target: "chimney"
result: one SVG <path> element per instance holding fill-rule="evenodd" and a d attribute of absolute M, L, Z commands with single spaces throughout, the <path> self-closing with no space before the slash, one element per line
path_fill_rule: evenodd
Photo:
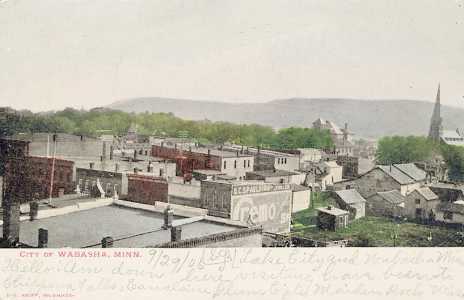
<path fill-rule="evenodd" d="M 113 246 L 114 241 L 113 238 L 108 236 L 109 237 L 106 237 L 101 240 L 102 248 L 112 248 Z"/>
<path fill-rule="evenodd" d="M 327 208 L 328 210 L 332 210 L 332 206 L 330 204 Z"/>
<path fill-rule="evenodd" d="M 211 154 L 211 150 L 209 148 L 207 154 L 208 152 L 208 156 L 212 155 Z"/>
<path fill-rule="evenodd" d="M 38 215 L 39 206 L 38 202 L 34 201 L 33 201 L 29 203 L 30 209 L 29 215 L 30 217 L 30 221 L 36 220 Z"/>
<path fill-rule="evenodd" d="M 172 227 L 173 214 L 173 210 L 171 209 L 169 205 L 168 205 L 164 211 L 164 222 L 163 229 L 168 229 Z"/>
<path fill-rule="evenodd" d="M 242 144 L 241 149 L 240 151 L 242 155 L 244 152 L 244 147 Z"/>
<path fill-rule="evenodd" d="M 164 146 L 164 142 L 162 141 L 160 145 L 162 149 Z"/>
<path fill-rule="evenodd" d="M 105 160 L 106 160 L 106 141 L 103 141 L 102 148 L 102 161 Z"/>
<path fill-rule="evenodd" d="M 181 241 L 182 230 L 183 229 L 179 226 L 175 227 L 171 227 L 171 242 L 177 242 Z"/>
<path fill-rule="evenodd" d="M 19 202 L 11 198 L 11 193 L 4 193 L 3 206 L 3 239 L 8 242 L 8 247 L 15 247 L 19 241 L 20 221 L 20 206 Z"/>
<path fill-rule="evenodd" d="M 239 151 L 237 149 L 236 153 L 236 156 L 239 157 Z"/>
<path fill-rule="evenodd" d="M 48 246 L 48 231 L 47 229 L 39 228 L 38 233 L 38 248 L 47 248 Z"/>
<path fill-rule="evenodd" d="M 89 169 L 93 169 L 94 167 L 94 162 L 90 162 L 89 165 Z"/>

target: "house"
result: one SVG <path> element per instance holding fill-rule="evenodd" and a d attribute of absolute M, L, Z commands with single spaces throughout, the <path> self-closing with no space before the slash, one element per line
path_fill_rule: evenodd
<path fill-rule="evenodd" d="M 318 213 L 317 218 L 317 227 L 322 230 L 326 230 L 337 231 L 335 230 L 346 228 L 348 224 L 349 220 L 349 212 L 332 206 L 328 206 L 327 208 L 318 208 L 316 209 Z"/>
<path fill-rule="evenodd" d="M 404 215 L 404 211 L 406 199 L 398 190 L 390 190 L 392 191 L 378 192 L 370 196 L 366 200 L 366 215 L 371 216 L 383 216 L 396 218 Z"/>
<path fill-rule="evenodd" d="M 350 212 L 350 220 L 357 219 L 361 218 L 365 216 L 365 208 L 366 200 L 354 189 L 350 189 L 348 190 L 344 190 L 332 192 L 330 196 L 335 202 L 340 209 L 346 210 Z"/>
<path fill-rule="evenodd" d="M 265 232 L 278 233 L 288 233 L 290 229 L 292 194 L 291 184 L 266 183 L 262 181 L 231 181 L 217 180 L 215 181 L 202 181 L 201 186 L 201 194 L 202 208 L 208 209 L 208 215 L 219 217 L 242 222 L 251 226 L 262 226 Z"/>
<path fill-rule="evenodd" d="M 440 201 L 439 197 L 428 187 L 423 187 L 418 189 L 417 189 L 407 195 L 405 205 L 405 216 L 412 219 L 421 220 L 435 220 L 437 212 Z"/>
<path fill-rule="evenodd" d="M 365 199 L 379 192 L 398 190 L 404 196 L 408 194 L 416 189 L 421 187 L 426 182 L 426 173 L 410 162 L 409 164 L 378 165 L 374 168 L 355 179 L 343 181 L 335 184 L 335 189 L 337 190 L 355 188 Z"/>

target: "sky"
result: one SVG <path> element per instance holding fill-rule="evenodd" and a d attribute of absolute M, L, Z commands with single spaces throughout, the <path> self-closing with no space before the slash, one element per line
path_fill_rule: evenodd
<path fill-rule="evenodd" d="M 441 83 L 442 103 L 464 108 L 464 0 L 304 0 L 184 0 L 0 0 L 0 105 L 35 111 L 62 109 L 66 107 L 91 108 L 134 97 L 161 97 L 236 102 L 259 102 L 295 97 L 333 97 L 372 99 L 412 99 L 434 101 L 438 83 Z"/>

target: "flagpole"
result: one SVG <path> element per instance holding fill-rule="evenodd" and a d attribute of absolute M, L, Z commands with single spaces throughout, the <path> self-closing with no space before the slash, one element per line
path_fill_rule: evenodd
<path fill-rule="evenodd" d="M 51 176 L 50 186 L 49 199 L 49 203 L 47 204 L 51 205 L 52 203 L 52 195 L 53 189 L 54 175 L 55 163 L 56 149 L 57 143 L 55 138 L 54 144 L 54 148 L 52 161 Z"/>

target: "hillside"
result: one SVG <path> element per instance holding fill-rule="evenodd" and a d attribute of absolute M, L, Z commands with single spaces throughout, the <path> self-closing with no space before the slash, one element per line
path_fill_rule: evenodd
<path fill-rule="evenodd" d="M 379 100 L 371 101 L 352 99 L 306 99 L 298 98 L 272 101 L 265 103 L 241 103 L 237 104 L 221 102 L 185 100 L 162 98 L 136 98 L 110 104 L 109 108 L 117 109 L 128 112 L 171 112 L 179 117 L 193 120 L 208 119 L 214 121 L 227 121 L 237 123 L 256 123 L 277 128 L 296 126 L 310 127 L 313 121 L 319 117 L 332 120 L 341 126 L 348 121 L 350 129 L 358 136 L 369 137 L 378 137 L 386 135 L 425 135 L 428 131 L 429 123 L 433 108 L 433 103 L 424 101 L 404 100 Z M 447 106 L 442 106 L 442 116 L 444 120 L 444 127 L 449 129 L 464 128 L 464 109 Z"/>

